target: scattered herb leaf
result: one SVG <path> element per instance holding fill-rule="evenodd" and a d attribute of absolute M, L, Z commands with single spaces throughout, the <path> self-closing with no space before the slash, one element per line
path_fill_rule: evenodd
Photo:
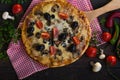
<path fill-rule="evenodd" d="M 13 2 L 13 0 L 0 0 L 0 3 L 3 4 L 12 4 Z M 16 0 L 16 3 L 18 3 L 22 4 L 27 2 L 29 0 Z"/>
<path fill-rule="evenodd" d="M 90 43 L 91 46 L 98 46 L 96 45 L 101 43 L 97 40 L 97 33 L 99 32 L 93 32 L 92 37 Z"/>
<path fill-rule="evenodd" d="M 15 22 L 13 21 L 6 20 L 4 21 L 0 24 L 0 59 L 7 59 L 7 55 L 6 52 L 9 44 L 12 38 L 14 41 L 15 42 L 17 42 L 18 39 L 20 39 L 20 30 L 15 28 L 14 26 Z"/>
<path fill-rule="evenodd" d="M 105 17 L 103 17 L 100 19 L 100 23 L 103 27 L 104 26 L 106 21 Z"/>

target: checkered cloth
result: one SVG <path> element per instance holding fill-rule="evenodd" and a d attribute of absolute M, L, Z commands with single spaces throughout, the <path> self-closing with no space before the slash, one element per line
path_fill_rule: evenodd
<path fill-rule="evenodd" d="M 33 73 L 37 73 L 36 72 L 44 70 L 48 68 L 49 67 L 46 67 L 38 63 L 29 57 L 26 53 L 23 45 L 21 41 L 21 40 L 17 42 L 19 43 L 15 43 L 11 42 L 7 51 L 7 53 L 12 64 L 14 69 L 15 69 L 17 75 L 19 79 L 22 79 L 27 77 L 33 74 Z M 91 5 L 90 0 L 68 0 L 69 2 L 75 6 L 80 10 L 81 10 L 85 11 L 92 10 L 92 6 Z M 92 32 L 96 31 L 100 33 L 97 34 L 98 38 L 98 39 L 101 43 L 102 42 L 100 38 L 100 34 L 103 32 L 101 30 L 98 22 L 96 18 L 91 24 Z M 25 17 L 33 7 L 35 5 L 41 1 L 42 0 L 33 0 L 27 10 L 20 23 L 21 26 L 23 20 L 24 20 Z"/>

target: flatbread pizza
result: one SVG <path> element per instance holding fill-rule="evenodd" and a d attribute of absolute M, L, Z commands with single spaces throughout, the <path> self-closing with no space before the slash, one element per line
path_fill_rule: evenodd
<path fill-rule="evenodd" d="M 84 53 L 88 47 L 91 36 L 91 31 L 88 19 L 87 18 L 83 11 L 78 10 L 78 9 L 68 2 L 64 0 L 53 0 L 49 1 L 44 1 L 40 3 L 39 3 L 35 6 L 34 6 L 32 10 L 26 17 L 21 28 L 22 33 L 21 35 L 23 44 L 24 44 L 26 52 L 31 58 L 44 65 L 50 67 L 58 67 L 67 65 L 72 63 L 79 59 Z"/>

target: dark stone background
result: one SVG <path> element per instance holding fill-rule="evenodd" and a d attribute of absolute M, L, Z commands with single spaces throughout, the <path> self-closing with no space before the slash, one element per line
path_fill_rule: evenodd
<path fill-rule="evenodd" d="M 83 56 L 83 57 L 74 63 L 70 65 L 64 67 L 48 69 L 40 72 L 38 72 L 24 79 L 25 80 L 114 80 L 114 78 L 107 73 L 107 69 L 105 63 L 105 61 L 100 60 L 96 58 L 89 58 L 84 55 Z M 18 80 L 17 76 L 9 60 L 7 61 L 1 61 L 0 59 L 0 80 Z M 102 70 L 100 72 L 96 73 L 92 72 L 91 67 L 89 63 L 91 60 L 94 61 L 100 61 L 102 65 Z M 95 9 L 96 9 L 103 6 L 103 5 L 107 4 L 110 0 L 91 0 L 92 4 L 94 8 Z M 110 43 L 106 43 L 106 44 L 100 46 L 100 48 L 103 48 L 107 46 L 105 45 L 109 45 L 105 50 L 106 55 L 115 54 L 114 50 L 114 46 L 110 45 L 108 44 Z M 112 71 L 120 80 L 120 63 L 118 58 L 118 62 L 116 66 L 114 67 L 110 67 L 110 71 Z M 11 9 L 13 4 L 10 5 L 0 4 L 0 13 L 6 11 L 12 12 L 11 11 Z M 17 26 L 18 24 L 20 19 L 23 15 L 25 11 L 29 5 L 31 1 L 32 0 L 29 0 L 27 3 L 23 4 L 24 10 L 23 14 L 21 14 L 19 18 L 17 23 L 14 25 Z M 107 13 L 106 13 L 98 17 L 99 19 L 99 20 L 103 17 L 105 17 L 106 18 L 111 12 Z M 108 29 L 103 26 L 101 26 L 102 30 L 105 31 Z M 0 23 L 1 21 L 3 19 L 0 19 Z M 1 13 L 0 15 L 1 17 Z"/>

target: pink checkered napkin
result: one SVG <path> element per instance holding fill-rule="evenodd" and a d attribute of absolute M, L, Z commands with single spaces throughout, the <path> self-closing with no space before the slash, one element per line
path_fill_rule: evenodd
<path fill-rule="evenodd" d="M 9 57 L 9 59 L 10 59 L 13 66 L 19 79 L 22 79 L 27 77 L 33 74 L 34 73 L 38 72 L 39 71 L 47 69 L 49 67 L 46 67 L 38 63 L 29 57 L 26 53 L 23 45 L 21 41 L 22 40 L 18 41 L 18 43 L 15 43 L 11 42 L 7 51 L 7 53 Z M 87 11 L 92 9 L 92 7 L 90 1 L 91 0 L 68 0 L 68 1 L 79 9 L 82 10 Z M 101 43 L 102 42 L 99 37 L 102 32 L 101 30 L 98 22 L 96 18 L 91 24 L 92 31 L 95 32 L 93 31 L 97 31 L 100 32 L 96 35 L 98 35 L 98 39 Z M 30 12 L 34 5 L 35 5 L 41 1 L 42 0 L 33 0 L 27 10 L 20 23 L 21 26 L 22 22 L 27 14 Z"/>

